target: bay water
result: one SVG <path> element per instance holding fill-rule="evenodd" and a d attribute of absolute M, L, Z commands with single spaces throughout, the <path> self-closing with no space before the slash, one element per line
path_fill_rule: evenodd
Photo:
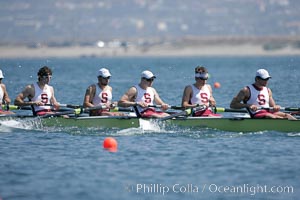
<path fill-rule="evenodd" d="M 216 130 L 195 128 L 170 128 L 155 126 L 148 129 L 137 128 L 123 129 L 111 129 L 42 127 L 36 124 L 9 121 L 0 125 L 0 200 L 55 199 L 213 199 L 298 199 L 300 194 L 300 133 L 284 133 L 273 131 L 266 131 L 247 133 L 235 133 Z M 208 83 L 212 85 L 215 81 L 221 84 L 221 88 L 212 88 L 218 107 L 228 108 L 231 100 L 241 88 L 254 82 L 255 73 L 258 68 L 266 68 L 272 77 L 267 85 L 272 89 L 275 102 L 284 107 L 300 107 L 300 80 L 300 57 L 294 56 L 284 57 L 182 57 L 112 58 L 18 59 L 0 59 L 0 68 L 4 73 L 4 81 L 12 101 L 25 86 L 36 81 L 38 69 L 46 64 L 54 70 L 51 84 L 55 89 L 55 96 L 61 104 L 82 104 L 86 88 L 91 84 L 97 82 L 97 71 L 104 66 L 112 73 L 110 84 L 113 88 L 113 98 L 116 102 L 130 87 L 138 83 L 142 70 L 151 70 L 157 77 L 153 85 L 165 102 L 171 105 L 180 105 L 184 87 L 195 82 L 194 77 L 194 68 L 201 64 L 208 69 L 210 76 Z M 114 153 L 102 149 L 102 143 L 105 137 L 114 137 L 118 142 L 118 151 Z M 30 111 L 15 111 L 26 114 Z M 227 116 L 231 113 L 221 113 Z"/>

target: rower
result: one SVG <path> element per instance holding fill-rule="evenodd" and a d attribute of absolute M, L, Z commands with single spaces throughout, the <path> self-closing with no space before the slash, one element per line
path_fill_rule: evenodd
<path fill-rule="evenodd" d="M 147 70 L 146 70 L 141 73 L 141 76 L 140 83 L 134 86 L 133 86 L 123 95 L 118 103 L 119 106 L 125 107 L 134 106 L 136 112 L 138 116 L 145 118 L 149 118 L 151 117 L 156 118 L 160 118 L 168 116 L 170 114 L 163 112 L 165 110 L 169 108 L 169 106 L 161 100 L 161 99 L 155 88 L 152 87 L 154 81 L 156 77 L 151 71 Z M 153 108 L 149 107 L 150 106 L 154 104 L 154 101 L 157 105 L 161 105 L 161 108 L 163 111 L 158 111 Z"/>
<path fill-rule="evenodd" d="M 4 83 L 2 83 L 2 79 L 4 78 L 2 70 L 0 70 L 0 114 L 14 114 L 13 112 L 4 110 L 2 107 L 2 104 L 7 105 L 9 105 L 11 101 L 9 97 L 8 92 L 7 93 L 6 87 Z"/>
<path fill-rule="evenodd" d="M 231 108 L 238 109 L 246 108 L 250 114 L 251 118 L 266 118 L 283 119 L 298 120 L 288 113 L 280 112 L 280 106 L 276 105 L 275 101 L 272 96 L 272 91 L 267 86 L 268 80 L 272 78 L 269 73 L 265 68 L 257 70 L 254 83 L 243 88 L 239 92 L 232 100 L 230 106 Z M 271 107 L 274 108 L 271 110 L 267 110 Z"/>
<path fill-rule="evenodd" d="M 210 107 L 214 107 L 216 106 L 216 102 L 214 98 L 212 93 L 212 89 L 210 85 L 206 83 L 208 79 L 208 71 L 205 67 L 201 66 L 197 66 L 195 69 L 195 83 L 187 86 L 185 87 L 182 98 L 182 107 L 187 108 L 193 108 L 194 112 L 192 114 L 193 116 L 210 117 L 217 117 L 221 116 L 221 115 L 213 113 L 212 108 Z"/>
<path fill-rule="evenodd" d="M 20 106 L 30 106 L 32 107 L 33 115 L 36 116 L 40 116 L 48 114 L 53 114 L 56 113 L 52 111 L 51 108 L 50 104 L 52 104 L 54 108 L 54 110 L 58 110 L 59 108 L 59 104 L 56 99 L 54 94 L 54 90 L 52 86 L 49 85 L 50 81 L 52 77 L 52 71 L 49 67 L 45 66 L 41 68 L 40 68 L 37 74 L 38 76 L 38 81 L 35 83 L 26 86 L 24 90 L 17 96 L 14 102 L 15 105 Z M 29 101 L 24 101 L 27 97 Z"/>
<path fill-rule="evenodd" d="M 101 68 L 98 72 L 97 79 L 98 77 L 98 82 L 89 86 L 86 90 L 83 105 L 86 108 L 98 107 L 102 107 L 102 109 L 93 109 L 89 111 L 90 116 L 124 116 L 124 113 L 120 112 L 110 112 L 110 109 L 116 108 L 117 104 L 118 103 L 112 103 L 112 88 L 109 84 L 111 74 L 108 69 L 104 68 Z"/>

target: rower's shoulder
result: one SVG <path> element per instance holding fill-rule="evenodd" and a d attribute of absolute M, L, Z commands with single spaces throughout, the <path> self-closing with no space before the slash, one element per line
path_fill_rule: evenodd
<path fill-rule="evenodd" d="M 241 88 L 237 95 L 238 97 L 243 98 L 249 98 L 250 96 L 250 90 L 249 86 L 243 86 L 245 87 Z"/>
<path fill-rule="evenodd" d="M 96 89 L 96 84 L 94 83 L 92 84 L 90 84 L 86 89 L 86 91 L 95 91 Z"/>
<path fill-rule="evenodd" d="M 209 84 L 205 84 L 207 88 L 212 89 L 211 85 Z"/>
<path fill-rule="evenodd" d="M 135 86 L 131 86 L 125 93 L 124 95 L 131 96 L 136 96 L 137 92 L 137 88 Z"/>
<path fill-rule="evenodd" d="M 95 85 L 97 84 L 93 83 L 89 85 L 88 88 L 95 88 L 97 86 Z"/>
<path fill-rule="evenodd" d="M 25 86 L 25 90 L 33 90 L 35 88 L 34 83 L 30 83 L 32 84 L 29 84 Z"/>
<path fill-rule="evenodd" d="M 240 91 L 248 94 L 250 91 L 250 87 L 248 86 L 244 86 Z"/>
<path fill-rule="evenodd" d="M 0 83 L 1 88 L 5 89 L 6 87 L 4 83 Z"/>
<path fill-rule="evenodd" d="M 186 85 L 184 88 L 184 91 L 192 91 L 192 87 L 195 85 L 192 84 L 188 84 L 190 85 Z"/>
<path fill-rule="evenodd" d="M 112 91 L 112 87 L 109 85 L 107 85 L 106 88 L 107 90 Z"/>

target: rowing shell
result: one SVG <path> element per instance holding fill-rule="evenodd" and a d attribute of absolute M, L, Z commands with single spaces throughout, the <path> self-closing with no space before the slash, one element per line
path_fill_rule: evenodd
<path fill-rule="evenodd" d="M 208 128 L 221 130 L 225 131 L 236 132 L 255 132 L 269 130 L 277 131 L 282 132 L 300 132 L 300 120 L 272 119 L 255 119 L 239 117 L 228 118 L 196 117 L 185 117 L 167 120 L 165 121 L 159 121 L 159 119 L 140 119 L 136 117 L 124 116 L 95 116 L 93 117 L 90 116 L 86 117 L 73 117 L 67 118 L 59 117 L 39 118 L 43 126 L 60 127 L 74 127 L 85 128 L 89 127 L 102 128 L 117 128 L 122 129 L 136 127 L 141 127 L 141 123 L 145 122 L 145 120 L 160 125 L 165 125 L 194 128 Z M 0 120 L 3 121 L 4 117 Z M 24 118 L 20 119 L 23 120 Z"/>
<path fill-rule="evenodd" d="M 300 132 L 300 120 L 273 119 L 262 119 L 240 118 L 217 118 L 195 117 L 189 117 L 185 119 L 179 119 L 173 120 L 170 122 L 180 126 L 201 127 L 233 132 L 252 132 L 265 131 L 265 130 L 269 131 L 274 130 L 272 131 L 287 132 Z"/>

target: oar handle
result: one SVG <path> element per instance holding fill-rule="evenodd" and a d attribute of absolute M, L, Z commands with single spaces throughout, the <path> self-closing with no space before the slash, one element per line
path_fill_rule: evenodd
<path fill-rule="evenodd" d="M 32 110 L 32 108 L 28 106 L 22 106 L 22 107 L 15 105 L 2 105 L 2 109 L 5 110 L 3 109 L 8 110 Z"/>

